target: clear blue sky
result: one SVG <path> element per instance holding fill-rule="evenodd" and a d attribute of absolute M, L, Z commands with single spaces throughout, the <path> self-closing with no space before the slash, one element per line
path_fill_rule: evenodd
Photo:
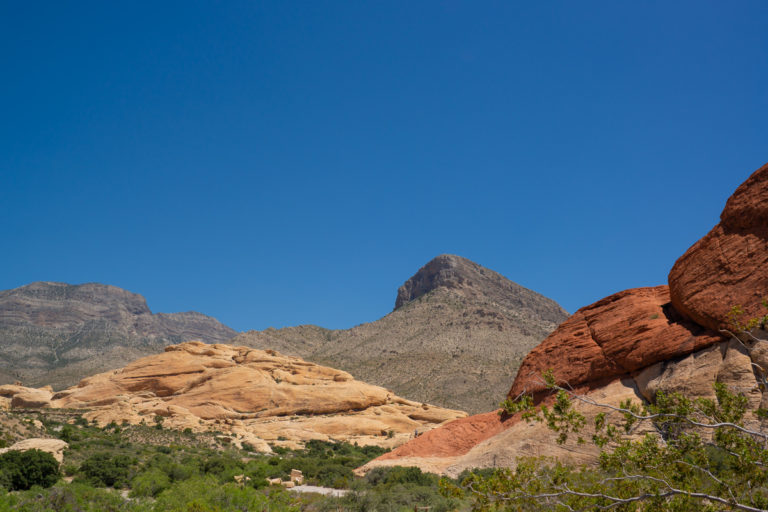
<path fill-rule="evenodd" d="M 674 260 L 716 223 L 726 198 L 753 171 L 768 160 L 768 1 L 615 2 L 542 2 L 2 2 L 0 14 L 0 290 L 39 280 L 109 283 L 143 294 L 154 312 L 201 310 L 240 330 L 310 323 L 339 328 L 377 319 L 392 309 L 397 287 L 429 259 L 443 252 L 461 254 L 561 303 L 569 312 L 624 288 L 664 283 Z"/>

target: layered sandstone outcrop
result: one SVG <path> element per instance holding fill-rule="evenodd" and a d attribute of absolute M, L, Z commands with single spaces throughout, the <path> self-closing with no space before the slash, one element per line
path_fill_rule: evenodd
<path fill-rule="evenodd" d="M 199 431 L 219 431 L 236 435 L 236 442 L 247 442 L 265 451 L 269 450 L 268 442 L 292 446 L 311 439 L 333 440 L 393 446 L 408 440 L 415 431 L 424 432 L 444 422 L 466 416 L 463 412 L 436 407 L 403 399 L 383 388 L 355 380 L 348 373 L 273 352 L 219 344 L 209 345 L 197 341 L 166 347 L 165 353 L 140 359 L 123 368 L 85 378 L 76 386 L 54 394 L 48 393 L 46 403 L 24 401 L 23 406 L 84 409 L 84 417 L 103 426 L 110 423 L 153 424 L 162 417 L 163 427 Z M 35 396 L 42 400 L 45 392 L 15 386 L 2 386 L 0 392 L 11 396 L 12 408 L 18 396 Z"/>
<path fill-rule="evenodd" d="M 676 309 L 699 324 L 711 329 L 730 328 L 728 314 L 733 306 L 740 306 L 745 310 L 744 318 L 761 316 L 768 313 L 761 305 L 761 301 L 768 296 L 768 163 L 751 175 L 728 200 L 717 225 L 704 237 L 692 246 L 674 265 L 669 275 L 671 300 Z"/>
<path fill-rule="evenodd" d="M 671 305 L 668 286 L 631 289 L 612 295 L 579 310 L 527 355 L 522 364 L 508 395 L 513 398 L 522 393 L 535 393 L 546 389 L 541 374 L 551 368 L 558 384 L 576 386 L 592 383 L 599 384 L 631 373 L 660 361 L 682 356 L 723 340 L 722 336 L 682 317 Z"/>

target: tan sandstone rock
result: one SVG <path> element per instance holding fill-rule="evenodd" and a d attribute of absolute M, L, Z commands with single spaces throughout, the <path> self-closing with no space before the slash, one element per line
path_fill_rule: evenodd
<path fill-rule="evenodd" d="M 77 386 L 58 392 L 50 400 L 50 407 L 89 409 L 83 416 L 101 425 L 125 422 L 154 424 L 156 416 L 164 417 L 163 427 L 199 431 L 218 431 L 235 434 L 234 444 L 249 443 L 259 450 L 269 451 L 268 442 L 294 445 L 311 439 L 347 441 L 391 447 L 407 441 L 415 430 L 426 431 L 444 422 L 463 417 L 467 413 L 412 402 L 396 396 L 386 389 L 355 380 L 346 372 L 314 364 L 295 357 L 284 356 L 274 351 L 265 351 L 219 344 L 207 345 L 197 341 L 167 347 L 165 353 L 140 359 L 125 367 L 83 379 Z"/>
<path fill-rule="evenodd" d="M 11 402 L 11 408 L 17 409 L 21 408 L 34 409 L 45 408 L 50 406 L 50 402 L 53 394 L 49 389 L 42 388 L 38 389 L 30 388 L 23 388 L 13 395 Z"/>
<path fill-rule="evenodd" d="M 64 451 L 68 448 L 68 444 L 64 441 L 58 439 L 40 438 L 30 438 L 18 442 L 7 448 L 0 449 L 0 453 L 4 453 L 12 450 L 25 451 L 35 449 L 50 453 L 55 457 L 60 464 L 63 460 Z"/>

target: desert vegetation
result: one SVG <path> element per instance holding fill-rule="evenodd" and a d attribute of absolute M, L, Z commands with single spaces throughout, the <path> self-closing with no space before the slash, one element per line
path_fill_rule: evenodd
<path fill-rule="evenodd" d="M 386 451 L 380 447 L 316 441 L 310 441 L 301 449 L 274 448 L 274 454 L 254 453 L 246 442 L 241 449 L 221 440 L 224 436 L 175 431 L 152 425 L 134 426 L 111 424 L 101 428 L 78 417 L 59 415 L 54 410 L 35 413 L 5 413 L 5 421 L 13 417 L 18 425 L 31 425 L 36 421 L 43 425 L 36 433 L 54 436 L 70 443 L 61 466 L 50 454 L 36 450 L 8 452 L 0 456 L 0 511 L 173 511 L 216 512 L 253 510 L 288 511 L 311 510 L 412 510 L 414 506 L 425 506 L 437 511 L 469 509 L 469 501 L 439 493 L 439 476 L 423 473 L 419 469 L 396 467 L 376 470 L 361 478 L 354 475 L 353 469 Z M 290 492 L 279 485 L 269 485 L 268 479 L 288 480 L 292 469 L 302 470 L 306 484 L 348 490 L 346 496 L 334 497 Z"/>

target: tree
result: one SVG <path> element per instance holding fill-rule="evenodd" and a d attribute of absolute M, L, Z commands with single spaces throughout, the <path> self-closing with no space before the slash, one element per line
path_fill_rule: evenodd
<path fill-rule="evenodd" d="M 60 477 L 59 466 L 58 462 L 50 453 L 35 449 L 23 451 L 13 450 L 0 455 L 0 486 L 4 487 L 9 490 L 26 490 L 33 486 L 49 487 L 55 484 Z"/>
<path fill-rule="evenodd" d="M 556 384 L 550 371 L 543 378 L 554 395 L 552 405 L 533 408 L 530 396 L 504 403 L 511 413 L 523 408 L 523 417 L 530 421 L 542 421 L 557 434 L 558 444 L 574 435 L 579 442 L 593 442 L 600 450 L 597 468 L 575 467 L 556 461 L 537 459 L 521 460 L 515 469 L 497 470 L 490 478 L 472 474 L 458 487 L 443 480 L 443 492 L 457 496 L 473 496 L 475 510 L 614 510 L 618 511 L 651 510 L 695 511 L 737 510 L 754 511 L 768 510 L 768 432 L 763 426 L 768 413 L 760 408 L 752 413 L 747 410 L 747 397 L 730 392 L 723 384 L 714 384 L 716 399 L 686 397 L 678 393 L 668 394 L 658 393 L 652 404 L 641 404 L 627 400 L 617 407 L 599 403 Z M 576 400 L 619 414 L 622 420 L 616 424 L 608 422 L 605 411 L 594 416 L 594 432 L 588 440 L 581 437 L 587 418 L 572 407 Z M 630 436 L 640 425 L 651 426 L 651 432 L 641 436 Z M 755 340 L 752 334 L 740 333 Z"/>

